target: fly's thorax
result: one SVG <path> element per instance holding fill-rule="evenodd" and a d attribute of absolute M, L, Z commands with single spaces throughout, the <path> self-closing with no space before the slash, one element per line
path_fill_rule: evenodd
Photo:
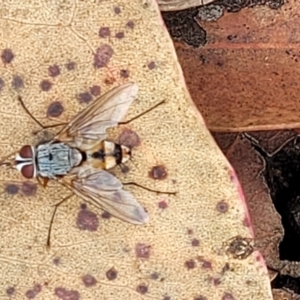
<path fill-rule="evenodd" d="M 129 160 L 131 156 L 131 152 L 130 148 L 127 147 L 110 141 L 105 140 L 100 142 L 97 146 L 95 146 L 87 152 L 87 156 L 88 158 L 101 161 L 102 163 L 103 168 L 108 170 L 118 165 L 125 163 Z"/>
<path fill-rule="evenodd" d="M 56 176 L 65 175 L 74 167 L 79 165 L 82 160 L 82 155 L 80 151 L 67 145 L 63 143 L 46 143 L 38 146 L 36 151 L 37 171 L 38 175 L 49 178 L 56 178 Z"/>
<path fill-rule="evenodd" d="M 15 160 L 15 168 L 20 171 L 23 176 L 28 179 L 36 177 L 37 173 L 36 158 L 36 149 L 34 146 L 28 145 L 24 145 L 16 155 Z"/>

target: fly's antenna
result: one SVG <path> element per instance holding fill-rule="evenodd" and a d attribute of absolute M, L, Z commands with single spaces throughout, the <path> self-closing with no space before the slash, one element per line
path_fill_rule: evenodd
<path fill-rule="evenodd" d="M 136 116 L 129 120 L 117 123 L 119 124 L 117 125 L 125 125 L 137 119 L 151 111 L 159 106 L 163 104 L 167 101 L 163 100 L 162 101 L 156 104 L 145 111 Z"/>

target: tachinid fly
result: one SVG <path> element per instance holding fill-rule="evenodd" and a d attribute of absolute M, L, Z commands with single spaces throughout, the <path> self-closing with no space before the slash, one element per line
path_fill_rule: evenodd
<path fill-rule="evenodd" d="M 120 181 L 106 170 L 127 162 L 131 156 L 131 148 L 106 140 L 106 129 L 113 126 L 117 126 L 124 117 L 131 104 L 138 94 L 138 86 L 134 83 L 126 83 L 111 90 L 96 100 L 77 115 L 49 142 L 35 146 L 24 145 L 12 161 L 3 161 L 2 164 L 7 164 L 19 170 L 25 178 L 36 178 L 40 181 L 44 181 L 44 187 L 49 179 L 54 179 L 67 187 L 84 200 L 92 202 L 119 219 L 135 224 L 142 224 L 148 222 L 148 215 L 132 194 L 124 190 Z M 25 110 L 29 113 L 22 101 L 21 103 Z M 37 123 L 41 124 L 30 114 Z"/>

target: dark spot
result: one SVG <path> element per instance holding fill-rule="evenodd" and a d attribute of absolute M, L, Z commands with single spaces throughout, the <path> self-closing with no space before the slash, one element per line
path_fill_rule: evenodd
<path fill-rule="evenodd" d="M 139 146 L 141 142 L 139 137 L 137 133 L 129 129 L 124 129 L 120 135 L 118 140 L 120 144 L 126 146 L 131 149 L 134 147 Z"/>
<path fill-rule="evenodd" d="M 120 39 L 124 38 L 124 32 L 117 32 L 115 35 L 116 38 Z"/>
<path fill-rule="evenodd" d="M 101 93 L 101 87 L 97 85 L 93 85 L 95 86 L 90 87 L 90 93 L 94 96 L 99 96 Z"/>
<path fill-rule="evenodd" d="M 171 297 L 169 296 L 164 296 L 163 300 L 171 300 Z"/>
<path fill-rule="evenodd" d="M 53 260 L 53 262 L 57 267 L 61 262 L 61 261 L 59 257 L 55 257 Z"/>
<path fill-rule="evenodd" d="M 60 75 L 60 67 L 57 65 L 52 65 L 54 66 L 49 66 L 48 70 L 49 76 L 54 77 L 58 77 L 56 76 Z"/>
<path fill-rule="evenodd" d="M 212 266 L 211 262 L 208 261 L 203 258 L 204 257 L 199 256 L 198 258 L 197 256 L 197 260 L 202 263 L 202 268 L 209 269 L 213 268 L 212 267 Z"/>
<path fill-rule="evenodd" d="M 0 90 L 1 92 L 5 84 L 2 78 L 0 78 Z"/>
<path fill-rule="evenodd" d="M 198 247 L 200 243 L 198 239 L 194 238 L 191 243 L 193 245 L 191 246 Z"/>
<path fill-rule="evenodd" d="M 221 279 L 219 278 L 212 278 L 213 285 L 216 286 L 220 285 L 221 283 Z"/>
<path fill-rule="evenodd" d="M 17 194 L 19 190 L 19 186 L 15 184 L 7 184 L 5 188 L 5 192 L 11 195 L 13 195 Z"/>
<path fill-rule="evenodd" d="M 91 275 L 88 274 L 84 276 L 83 275 L 82 280 L 83 282 L 86 287 L 91 287 L 95 285 L 96 285 L 97 281 L 95 277 Z"/>
<path fill-rule="evenodd" d="M 107 77 L 106 79 L 105 77 L 104 83 L 107 85 L 111 85 L 117 80 L 115 78 L 111 77 Z"/>
<path fill-rule="evenodd" d="M 84 210 L 80 210 L 77 217 L 77 225 L 79 229 L 84 230 L 91 231 L 95 231 L 97 230 L 99 225 L 99 221 L 97 215 L 94 213 L 86 209 Z"/>
<path fill-rule="evenodd" d="M 128 78 L 129 76 L 129 71 L 125 69 L 122 69 L 120 72 L 120 76 L 124 78 Z"/>
<path fill-rule="evenodd" d="M 154 61 L 150 61 L 152 62 L 148 63 L 148 69 L 150 70 L 154 70 L 152 69 L 156 68 L 156 65 Z"/>
<path fill-rule="evenodd" d="M 34 299 L 37 294 L 36 294 L 34 290 L 28 290 L 25 294 L 25 296 L 29 299 Z"/>
<path fill-rule="evenodd" d="M 152 280 L 157 280 L 159 277 L 159 273 L 155 272 L 151 274 L 150 277 Z"/>
<path fill-rule="evenodd" d="M 8 296 L 12 296 L 15 292 L 15 288 L 14 287 L 10 287 L 6 289 L 6 293 Z"/>
<path fill-rule="evenodd" d="M 36 284 L 33 289 L 36 294 L 40 293 L 42 289 L 42 286 L 40 284 Z"/>
<path fill-rule="evenodd" d="M 121 12 L 121 11 L 120 7 L 116 6 L 115 8 L 114 6 L 114 13 L 116 14 L 120 14 Z"/>
<path fill-rule="evenodd" d="M 187 231 L 188 235 L 192 235 L 193 234 L 193 230 L 192 229 L 188 229 Z"/>
<path fill-rule="evenodd" d="M 74 70 L 76 65 L 75 62 L 69 62 L 65 65 L 68 71 L 70 71 Z"/>
<path fill-rule="evenodd" d="M 228 35 L 227 38 L 230 42 L 231 41 L 237 38 L 237 35 Z"/>
<path fill-rule="evenodd" d="M 11 63 L 14 57 L 14 55 L 12 51 L 13 50 L 6 48 L 8 49 L 4 49 L 1 54 L 1 58 L 4 64 L 7 64 Z"/>
<path fill-rule="evenodd" d="M 47 112 L 47 116 L 48 118 L 53 117 L 58 117 L 62 114 L 64 110 L 63 105 L 58 101 L 54 101 L 56 102 L 52 102 L 48 107 Z"/>
<path fill-rule="evenodd" d="M 93 99 L 91 94 L 88 92 L 83 92 L 85 93 L 81 93 L 78 95 L 78 99 L 81 104 L 84 103 L 88 103 Z"/>
<path fill-rule="evenodd" d="M 64 288 L 60 287 L 56 288 L 55 288 L 54 292 L 56 296 L 60 299 L 65 300 L 78 300 L 80 299 L 80 295 L 78 291 L 74 290 L 69 290 L 69 291 Z"/>
<path fill-rule="evenodd" d="M 118 272 L 113 268 L 109 269 L 106 273 L 106 276 L 108 280 L 115 280 L 117 277 Z"/>
<path fill-rule="evenodd" d="M 222 298 L 222 300 L 234 300 L 234 298 L 231 293 L 225 293 Z"/>
<path fill-rule="evenodd" d="M 81 203 L 80 205 L 80 209 L 84 210 L 88 208 L 87 207 L 86 203 Z"/>
<path fill-rule="evenodd" d="M 37 189 L 37 185 L 35 183 L 29 182 L 24 182 L 21 187 L 21 191 L 23 195 L 28 196 L 34 196 L 36 193 Z"/>
<path fill-rule="evenodd" d="M 101 27 L 99 30 L 99 36 L 102 38 L 106 38 L 110 36 L 110 28 L 108 27 Z"/>
<path fill-rule="evenodd" d="M 48 80 L 42 80 L 40 84 L 40 86 L 41 90 L 46 92 L 50 90 L 52 86 L 52 83 Z"/>
<path fill-rule="evenodd" d="M 196 266 L 196 264 L 194 260 L 192 259 L 185 262 L 185 267 L 188 269 L 194 269 Z"/>
<path fill-rule="evenodd" d="M 96 68 L 100 68 L 105 67 L 108 63 L 110 59 L 114 53 L 114 51 L 110 45 L 106 44 L 103 45 L 101 45 L 98 49 L 97 47 L 96 53 L 94 56 L 94 67 Z"/>
<path fill-rule="evenodd" d="M 126 174 L 127 173 L 131 170 L 130 169 L 127 165 L 120 165 L 122 173 Z"/>
<path fill-rule="evenodd" d="M 200 295 L 200 296 L 195 297 L 194 300 L 207 300 L 207 298 L 203 296 Z"/>
<path fill-rule="evenodd" d="M 217 211 L 221 212 L 219 213 L 224 213 L 228 211 L 229 205 L 223 200 L 219 202 L 218 202 L 216 206 Z"/>
<path fill-rule="evenodd" d="M 160 165 L 152 167 L 151 171 L 149 171 L 149 177 L 150 177 L 156 180 L 162 180 L 166 178 L 167 176 L 167 172 L 164 166 L 163 165 Z"/>
<path fill-rule="evenodd" d="M 138 284 L 136 291 L 141 294 L 143 295 L 147 293 L 148 291 L 148 286 L 144 284 L 140 284 L 139 286 Z"/>
<path fill-rule="evenodd" d="M 101 217 L 104 219 L 110 219 L 111 218 L 111 214 L 109 212 L 105 211 L 101 214 Z"/>
<path fill-rule="evenodd" d="M 135 25 L 134 21 L 130 20 L 126 23 L 126 26 L 130 28 L 131 29 L 133 29 Z"/>
<path fill-rule="evenodd" d="M 161 209 L 166 209 L 168 206 L 167 202 L 164 200 L 163 200 L 158 203 L 158 207 Z"/>
<path fill-rule="evenodd" d="M 17 75 L 13 76 L 12 85 L 12 87 L 16 90 L 18 90 L 24 87 L 24 83 L 22 78 L 20 77 L 22 76 Z"/>
<path fill-rule="evenodd" d="M 150 256 L 150 250 L 151 246 L 150 245 L 142 244 L 143 243 L 138 243 L 136 246 L 135 250 L 137 257 L 142 258 L 149 258 Z"/>

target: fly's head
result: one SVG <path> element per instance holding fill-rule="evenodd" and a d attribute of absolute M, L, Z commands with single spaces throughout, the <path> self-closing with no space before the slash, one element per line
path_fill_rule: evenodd
<path fill-rule="evenodd" d="M 28 145 L 24 145 L 16 155 L 14 161 L 14 167 L 21 172 L 21 173 L 25 178 L 30 179 L 36 177 L 37 173 L 37 168 L 35 158 L 36 151 L 35 147 Z"/>

